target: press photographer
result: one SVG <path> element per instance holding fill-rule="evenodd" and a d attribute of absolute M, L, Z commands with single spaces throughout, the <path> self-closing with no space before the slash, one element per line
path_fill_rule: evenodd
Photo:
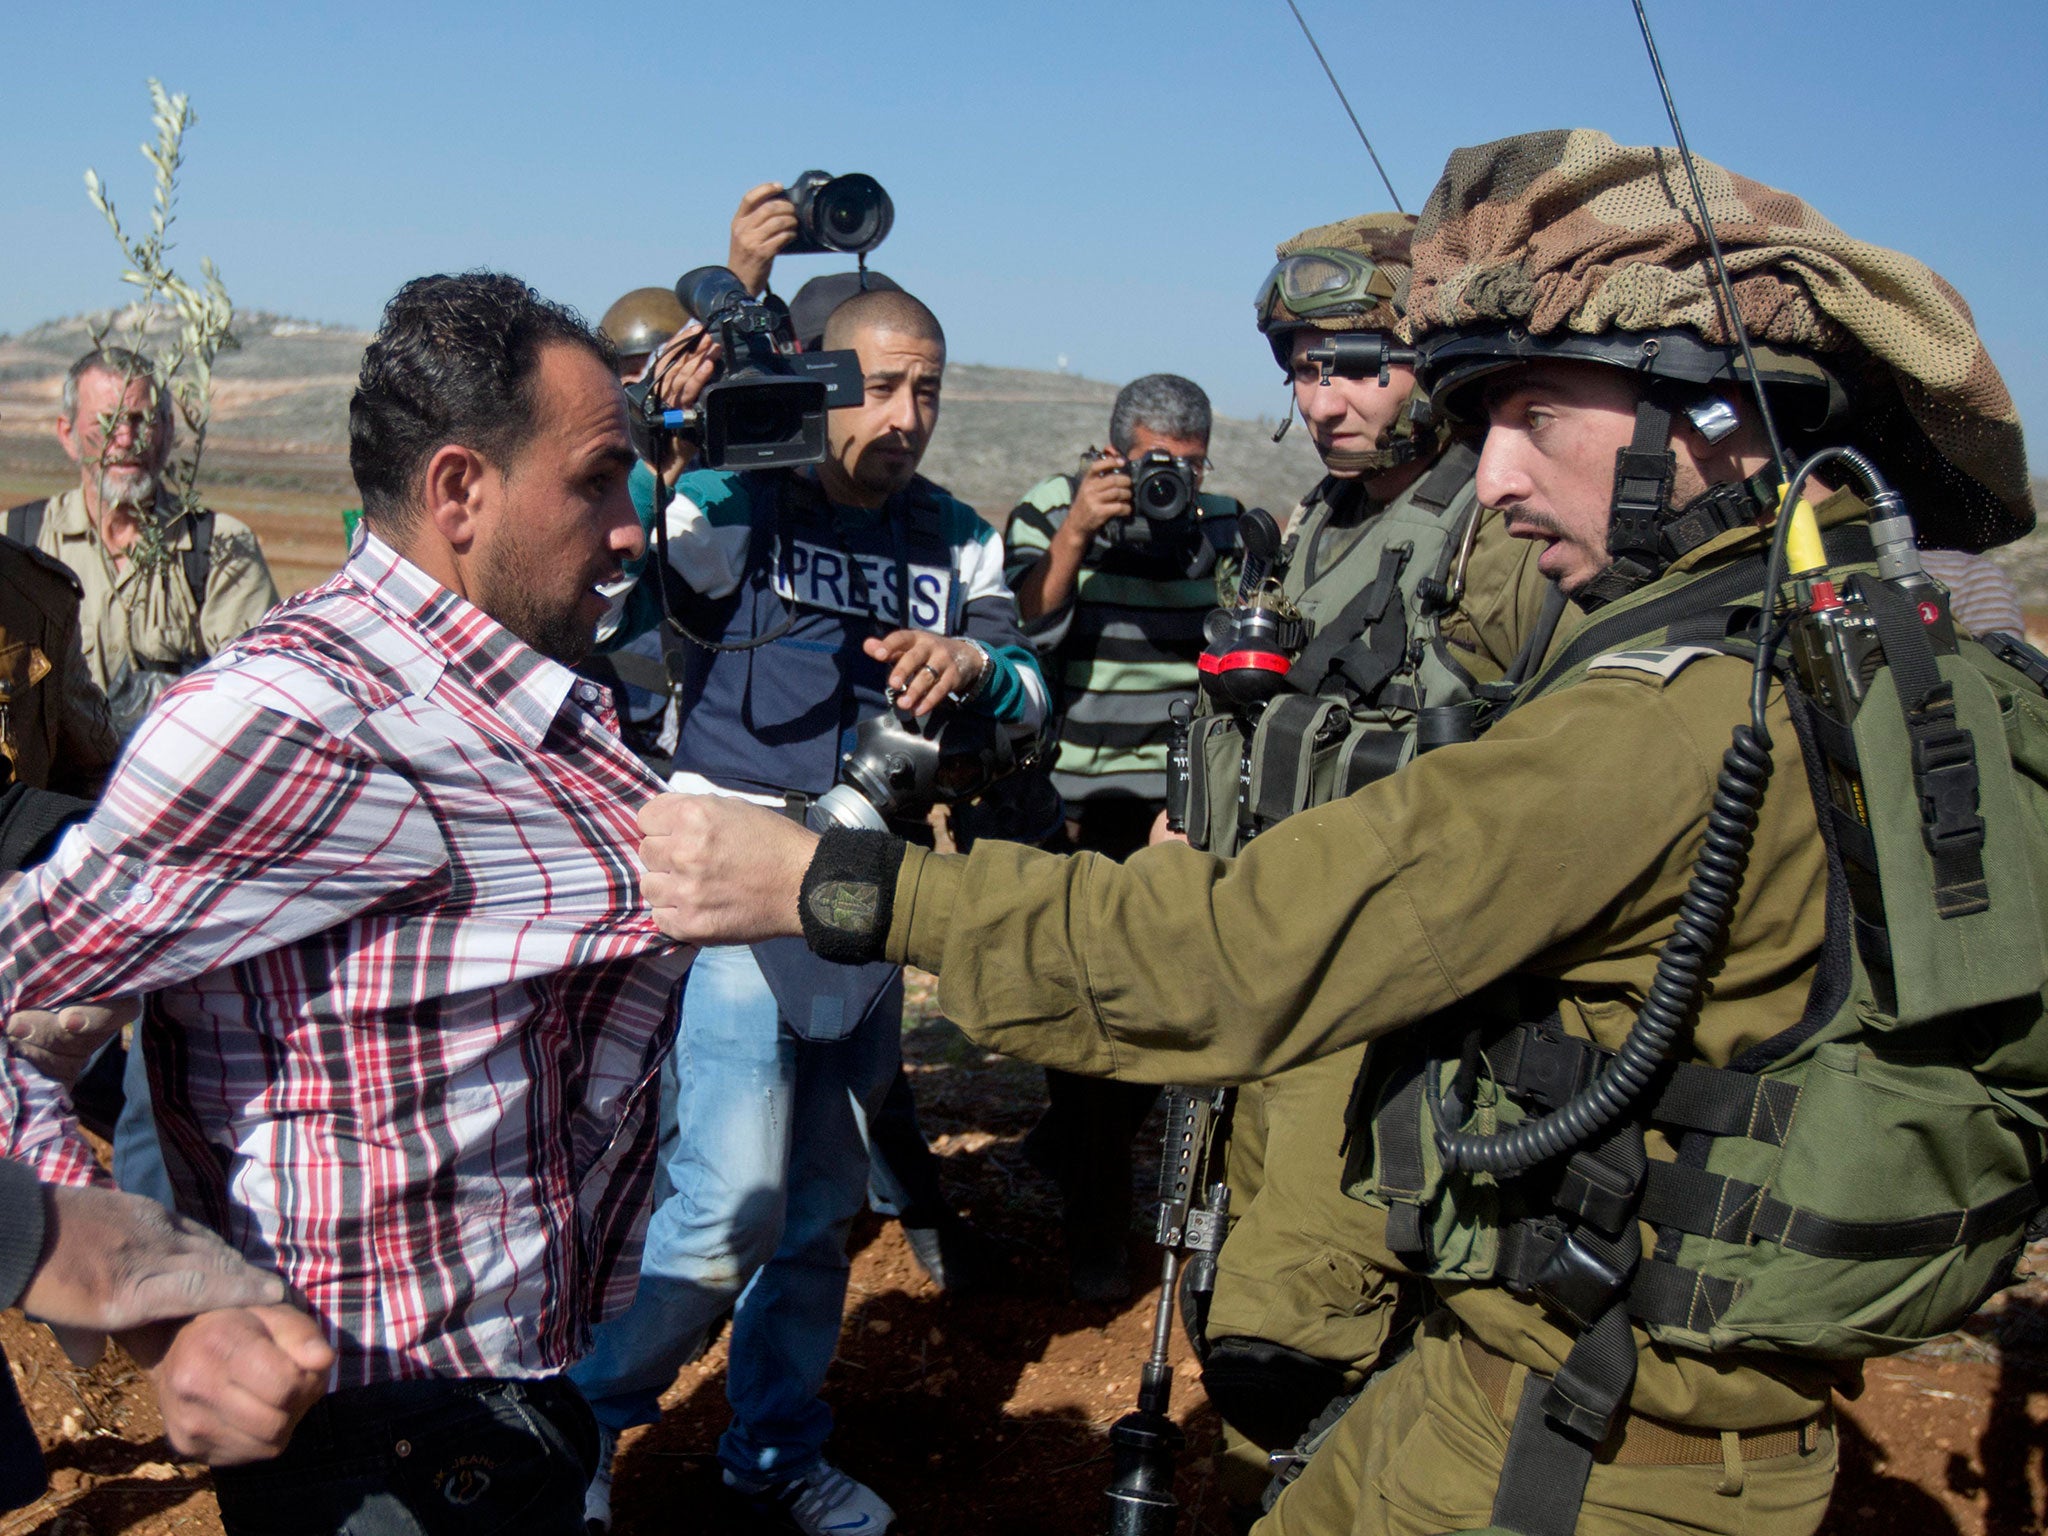
<path fill-rule="evenodd" d="M 1197 384 L 1173 374 L 1152 374 L 1126 385 L 1114 401 L 1108 426 L 1109 449 L 1086 456 L 1075 474 L 1053 476 L 1027 491 L 1007 523 L 1005 565 L 1027 633 L 1045 665 L 1063 724 L 1050 778 L 1066 804 L 1065 845 L 1121 859 L 1142 846 L 1164 805 L 1172 703 L 1194 695 L 1205 615 L 1227 599 L 1237 566 L 1238 501 L 1201 490 L 1212 425 L 1211 403 Z M 1049 1071 L 1050 1109 L 1027 1144 L 1028 1154 L 1062 1187 L 1071 1289 L 1082 1300 L 1114 1300 L 1129 1295 L 1130 1142 L 1157 1094 L 1154 1088 L 1089 1079 Z"/>
<path fill-rule="evenodd" d="M 696 469 L 684 475 L 657 533 L 666 544 L 668 661 L 679 676 L 683 713 L 673 784 L 765 803 L 801 819 L 843 780 L 842 760 L 887 720 L 891 732 L 916 739 L 950 714 L 992 722 L 1020 742 L 1035 738 L 1046 717 L 1045 687 L 1019 628 L 994 532 L 971 509 L 916 473 L 937 421 L 946 348 L 939 322 L 921 302 L 899 291 L 858 292 L 831 313 L 821 353 L 775 354 L 794 363 L 851 352 L 860 402 L 824 411 L 814 463 L 800 463 L 795 379 L 754 348 L 768 306 L 729 311 L 737 278 L 693 272 L 682 297 L 714 331 L 727 319 L 725 376 L 704 393 L 695 426 L 750 387 L 761 393 L 727 418 L 739 431 L 703 435 L 732 449 L 778 441 L 786 452 L 774 468 Z M 664 1078 L 668 1200 L 654 1216 L 635 1305 L 603 1328 L 575 1376 L 609 1433 L 659 1417 L 658 1397 L 735 1300 L 728 1388 L 735 1415 L 718 1448 L 727 1484 L 803 1530 L 882 1530 L 894 1517 L 883 1499 L 822 1459 L 832 1415 L 816 1397 L 839 1336 L 849 1226 L 867 1194 L 868 1157 L 861 1126 L 877 1114 L 900 1064 L 901 974 L 895 966 L 832 967 L 793 941 L 703 951 L 685 984 L 679 1045 Z M 603 1485 L 590 1502 L 593 1519 L 609 1514 Z M 650 581 L 630 611 L 646 623 Z M 904 800 L 886 809 L 915 818 L 924 806 Z M 748 349 L 762 374 L 743 373 Z"/>

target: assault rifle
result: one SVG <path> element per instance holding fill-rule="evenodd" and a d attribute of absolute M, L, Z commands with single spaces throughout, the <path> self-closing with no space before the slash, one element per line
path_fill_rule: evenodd
<path fill-rule="evenodd" d="M 1169 1416 L 1173 1370 L 1168 1358 L 1176 1300 L 1184 1265 L 1189 1289 L 1203 1295 L 1213 1290 L 1217 1256 L 1227 1231 L 1229 1192 L 1219 1163 L 1231 1100 L 1229 1089 L 1166 1089 L 1167 1119 L 1161 1157 L 1160 1200 L 1156 1240 L 1164 1251 L 1151 1352 L 1143 1368 L 1137 1408 L 1112 1427 L 1113 1474 L 1109 1489 L 1109 1536 L 1170 1536 L 1177 1524 L 1178 1502 L 1173 1492 L 1174 1467 L 1185 1436 Z"/>

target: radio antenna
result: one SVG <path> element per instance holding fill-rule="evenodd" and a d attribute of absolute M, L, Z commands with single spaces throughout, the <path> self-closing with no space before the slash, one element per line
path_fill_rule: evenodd
<path fill-rule="evenodd" d="M 1725 260 L 1655 41 L 1643 0 L 1631 0 L 1673 132 L 1708 245 L 1730 328 L 1738 342 L 1769 442 L 1781 487 L 1790 484 L 1790 467 L 1746 328 L 1740 316 Z"/>
<path fill-rule="evenodd" d="M 1295 0 L 1285 0 L 1289 7 L 1366 149 L 1397 210 L 1405 214 L 1405 210 L 1379 158 Z"/>

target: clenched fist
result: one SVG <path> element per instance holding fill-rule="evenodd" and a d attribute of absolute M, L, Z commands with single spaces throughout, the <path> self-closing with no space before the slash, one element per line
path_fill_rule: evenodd
<path fill-rule="evenodd" d="M 817 835 L 780 813 L 730 797 L 664 794 L 649 802 L 640 812 L 642 891 L 663 934 L 698 945 L 738 944 L 801 934 L 799 903 L 802 881 L 818 841 Z"/>

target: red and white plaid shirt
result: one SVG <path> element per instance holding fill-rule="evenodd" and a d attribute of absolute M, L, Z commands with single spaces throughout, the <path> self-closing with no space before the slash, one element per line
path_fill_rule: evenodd
<path fill-rule="evenodd" d="M 131 744 L 97 812 L 0 904 L 0 1017 L 14 1007 L 149 992 L 142 1027 L 162 1141 L 181 1207 L 295 1285 L 339 1351 L 336 1386 L 421 1376 L 530 1376 L 559 1370 L 581 1353 L 591 1321 L 633 1293 L 654 1162 L 653 1078 L 670 1044 L 670 998 L 690 956 L 661 937 L 639 895 L 635 811 L 662 786 L 619 741 L 609 698 L 369 536 L 331 582 L 284 605 L 165 697 Z M 31 1161 L 44 1178 L 78 1183 L 98 1176 L 60 1090 L 11 1054 L 0 1090 L 0 1152 Z"/>

